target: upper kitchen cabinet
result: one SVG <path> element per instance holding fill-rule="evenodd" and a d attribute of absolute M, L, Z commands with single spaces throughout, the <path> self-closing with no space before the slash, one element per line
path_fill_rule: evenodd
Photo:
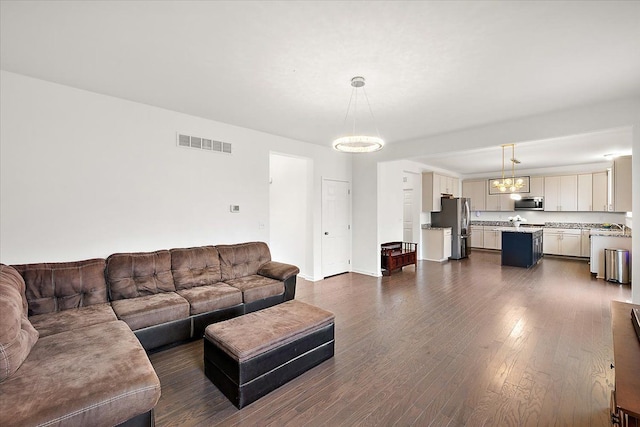
<path fill-rule="evenodd" d="M 609 190 L 608 187 L 608 173 L 605 171 L 592 174 L 592 211 L 608 211 L 612 208 L 609 206 L 608 195 Z"/>
<path fill-rule="evenodd" d="M 587 174 L 577 174 L 577 211 L 593 211 L 593 175 L 589 173 Z"/>
<path fill-rule="evenodd" d="M 530 177 L 530 191 L 528 197 L 544 197 L 544 176 L 538 176 L 536 177 Z"/>
<path fill-rule="evenodd" d="M 482 211 L 486 210 L 486 205 L 485 198 L 487 194 L 487 187 L 486 189 L 487 181 L 485 180 L 466 180 L 462 182 L 462 197 L 469 198 L 471 202 L 470 203 L 470 209 L 473 211 Z"/>
<path fill-rule="evenodd" d="M 455 197 L 459 197 L 460 193 L 459 189 L 460 185 L 459 178 L 452 177 L 443 175 L 439 175 L 440 179 L 440 194 L 450 194 Z"/>
<path fill-rule="evenodd" d="M 424 172 L 422 175 L 422 189 L 423 193 L 422 204 L 422 212 L 440 211 L 441 207 L 441 203 L 440 201 L 442 194 L 450 194 L 455 197 L 459 197 L 459 179 L 431 172 Z"/>
<path fill-rule="evenodd" d="M 545 198 L 544 211 L 578 211 L 578 205 L 577 201 L 578 183 L 577 175 L 568 175 L 564 176 L 553 176 L 544 178 L 544 195 Z"/>
<path fill-rule="evenodd" d="M 486 211 L 514 211 L 514 200 L 510 198 L 510 193 L 506 194 L 494 194 L 496 195 L 487 194 L 486 199 Z"/>
<path fill-rule="evenodd" d="M 632 156 L 624 156 L 615 159 L 613 166 L 613 184 L 614 192 L 613 196 L 614 202 L 614 212 L 632 212 Z"/>

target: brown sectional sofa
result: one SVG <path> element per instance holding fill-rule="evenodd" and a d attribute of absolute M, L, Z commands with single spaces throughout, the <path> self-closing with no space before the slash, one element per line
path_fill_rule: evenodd
<path fill-rule="evenodd" d="M 126 421 L 126 425 L 153 425 L 153 409 L 160 395 L 160 384 L 145 352 L 179 341 L 202 337 L 207 325 L 291 300 L 295 295 L 297 267 L 272 261 L 268 246 L 260 241 L 233 245 L 209 246 L 135 253 L 117 253 L 106 258 L 64 263 L 48 263 L 8 266 L 0 265 L 0 409 L 0 425 L 115 425 Z"/>

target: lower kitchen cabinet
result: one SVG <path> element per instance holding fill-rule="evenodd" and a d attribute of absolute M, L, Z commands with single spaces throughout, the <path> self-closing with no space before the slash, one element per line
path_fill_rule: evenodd
<path fill-rule="evenodd" d="M 581 229 L 569 229 L 545 228 L 543 232 L 543 250 L 544 254 L 559 255 L 580 257 L 582 253 L 581 238 Z"/>
<path fill-rule="evenodd" d="M 484 229 L 483 234 L 484 248 L 487 249 L 495 249 L 500 250 L 502 247 L 502 240 L 501 234 L 503 233 L 499 230 L 489 229 Z"/>
<path fill-rule="evenodd" d="M 484 248 L 484 226 L 471 226 L 470 228 L 471 232 L 470 245 L 473 248 Z"/>
<path fill-rule="evenodd" d="M 451 255 L 452 244 L 451 235 L 452 231 L 450 227 L 445 228 L 439 228 L 423 229 L 423 240 L 424 244 L 423 251 L 423 259 L 433 261 L 446 261 Z"/>
<path fill-rule="evenodd" d="M 590 229 L 582 229 L 581 232 L 581 256 L 584 257 L 590 257 L 591 248 L 590 243 Z"/>

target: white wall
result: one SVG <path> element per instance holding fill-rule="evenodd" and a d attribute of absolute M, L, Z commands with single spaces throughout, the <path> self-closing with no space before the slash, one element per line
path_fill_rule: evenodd
<path fill-rule="evenodd" d="M 378 163 L 378 191 L 377 196 L 378 226 L 379 244 L 382 243 L 403 240 L 403 190 L 404 186 L 402 178 L 403 174 L 401 163 L 403 162 L 395 161 L 393 162 L 384 162 Z"/>
<path fill-rule="evenodd" d="M 640 112 L 637 113 L 633 131 L 633 145 L 632 168 L 632 187 L 637 192 L 640 188 Z M 640 304 L 640 256 L 636 255 L 631 259 L 632 267 L 632 301 L 636 304 Z M 636 223 L 640 225 L 640 201 L 640 197 L 633 197 L 632 204 L 633 211 L 636 217 Z M 637 231 L 632 241 L 632 254 L 640 254 L 640 240 Z M 638 226 L 636 231 L 640 230 Z"/>
<path fill-rule="evenodd" d="M 301 158 L 271 153 L 270 158 L 270 181 L 269 214 L 270 234 L 269 245 L 273 259 L 298 266 L 302 277 L 308 278 L 312 277 L 307 267 L 309 246 L 307 242 L 311 229 L 309 225 L 312 219 L 312 213 L 309 201 L 313 187 L 311 170 L 312 166 L 310 159 Z"/>
<path fill-rule="evenodd" d="M 352 210 L 353 224 L 352 271 L 375 276 L 380 276 L 380 258 L 378 228 L 378 204 L 377 189 L 378 183 L 377 162 L 381 152 L 377 152 L 370 155 L 353 155 Z"/>
<path fill-rule="evenodd" d="M 320 275 L 320 180 L 322 176 L 351 181 L 351 157 L 331 149 L 98 94 L 2 71 L 0 77 L 0 262 L 7 263 L 70 261 L 105 256 L 118 251 L 138 251 L 269 239 L 269 151 L 314 159 L 311 237 L 307 247 L 313 258 L 308 270 L 313 277 Z M 176 131 L 233 143 L 233 156 L 176 147 Z M 240 213 L 230 213 L 229 204 L 240 204 Z"/>

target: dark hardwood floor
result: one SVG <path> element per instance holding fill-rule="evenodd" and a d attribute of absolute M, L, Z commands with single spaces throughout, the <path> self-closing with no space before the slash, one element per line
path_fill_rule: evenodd
<path fill-rule="evenodd" d="M 344 274 L 314 283 L 299 279 L 296 298 L 336 313 L 336 356 L 239 411 L 203 375 L 202 341 L 185 344 L 150 356 L 162 383 L 162 396 L 156 408 L 157 426 L 196 425 L 298 426 L 407 425 L 432 426 L 459 425 L 521 426 L 526 425 L 608 426 L 609 395 L 613 385 L 610 300 L 630 300 L 630 287 L 616 285 L 592 278 L 586 261 L 546 257 L 534 268 L 501 267 L 499 252 L 474 251 L 469 259 L 444 263 L 420 262 L 416 271 L 412 265 L 389 277 L 377 278 L 356 274 Z"/>

